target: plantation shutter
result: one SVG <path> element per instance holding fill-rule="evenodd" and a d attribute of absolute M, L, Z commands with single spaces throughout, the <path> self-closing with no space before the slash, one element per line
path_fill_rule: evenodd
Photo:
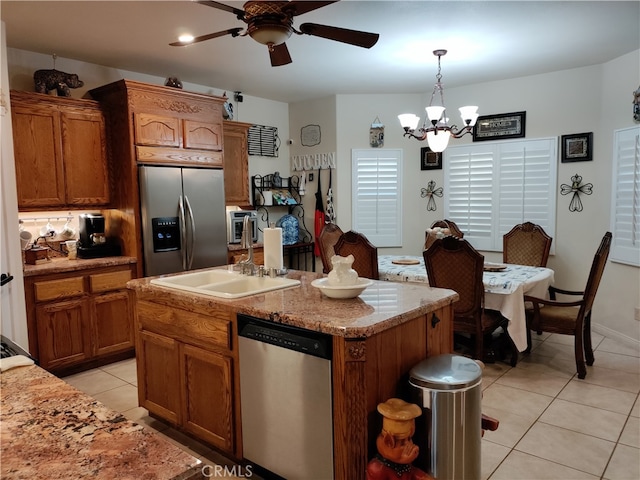
<path fill-rule="evenodd" d="M 495 202 L 493 185 L 494 167 L 494 154 L 492 146 L 485 144 L 479 146 L 472 146 L 449 147 L 445 152 L 444 160 L 445 167 L 444 182 L 446 218 L 453 220 L 464 233 L 465 237 L 478 249 L 489 249 L 492 245 L 493 206 Z"/>
<path fill-rule="evenodd" d="M 553 238 L 555 231 L 557 138 L 533 140 L 520 140 L 508 142 L 496 142 L 450 147 L 445 152 L 444 166 L 445 170 L 445 216 L 456 222 L 470 242 L 479 250 L 502 251 L 502 236 L 515 225 L 527 221 L 539 224 Z"/>
<path fill-rule="evenodd" d="M 613 236 L 611 251 L 611 260 L 616 261 L 640 267 L 640 126 L 615 131 L 614 136 L 612 201 L 611 228 Z"/>
<path fill-rule="evenodd" d="M 352 154 L 352 225 L 354 230 L 365 235 L 371 243 L 378 247 L 393 247 L 402 245 L 402 213 L 401 190 L 402 166 L 402 151 L 398 149 L 353 149 Z"/>

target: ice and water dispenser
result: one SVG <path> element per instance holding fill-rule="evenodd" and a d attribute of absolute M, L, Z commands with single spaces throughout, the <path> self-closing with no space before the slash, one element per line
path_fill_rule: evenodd
<path fill-rule="evenodd" d="M 152 219 L 152 228 L 153 246 L 154 252 L 164 252 L 180 250 L 181 246 L 179 221 L 179 217 L 157 217 Z"/>

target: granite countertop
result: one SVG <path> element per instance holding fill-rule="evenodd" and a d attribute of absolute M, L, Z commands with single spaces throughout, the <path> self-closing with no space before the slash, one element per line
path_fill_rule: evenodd
<path fill-rule="evenodd" d="M 311 330 L 349 338 L 365 338 L 446 306 L 458 300 L 458 294 L 452 290 L 433 288 L 425 284 L 416 284 L 382 281 L 376 281 L 359 296 L 352 299 L 330 299 L 310 284 L 313 280 L 324 277 L 322 273 L 290 270 L 286 277 L 301 280 L 301 286 L 278 290 L 231 300 L 158 286 L 150 284 L 151 277 L 132 280 L 127 283 L 127 287 L 143 294 L 157 295 L 157 300 L 188 309 L 191 305 L 200 309 L 215 309 L 216 305 L 229 305 L 239 313 Z"/>
<path fill-rule="evenodd" d="M 26 277 L 48 274 L 78 271 L 94 268 L 106 267 L 138 263 L 136 257 L 120 256 L 114 256 L 112 257 L 107 257 L 91 259 L 78 259 L 70 260 L 65 257 L 55 257 L 46 263 L 37 265 L 23 264 L 23 275 Z"/>
<path fill-rule="evenodd" d="M 182 480 L 203 479 L 201 461 L 158 435 L 131 421 L 63 381 L 37 366 L 27 366 L 10 369 L 0 374 L 1 398 L 0 426 L 1 478 L 5 480 L 46 478 L 50 480 L 85 479 L 111 480 L 116 479 Z"/>

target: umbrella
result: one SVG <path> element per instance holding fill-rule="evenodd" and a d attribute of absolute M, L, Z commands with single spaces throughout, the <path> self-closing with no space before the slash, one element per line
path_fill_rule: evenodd
<path fill-rule="evenodd" d="M 319 243 L 317 240 L 324 226 L 325 222 L 325 215 L 323 203 L 322 199 L 321 182 L 321 168 L 318 172 L 318 186 L 316 194 L 315 192 L 316 202 L 315 210 L 314 227 L 314 232 L 316 241 L 314 247 L 314 253 L 316 257 L 320 256 Z"/>

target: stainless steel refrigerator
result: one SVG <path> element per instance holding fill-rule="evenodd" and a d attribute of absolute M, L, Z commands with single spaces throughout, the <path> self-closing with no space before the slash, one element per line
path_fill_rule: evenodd
<path fill-rule="evenodd" d="M 142 223 L 144 269 L 146 277 L 227 264 L 227 242 L 223 174 L 222 170 L 158 166 L 140 166 L 139 175 Z"/>

